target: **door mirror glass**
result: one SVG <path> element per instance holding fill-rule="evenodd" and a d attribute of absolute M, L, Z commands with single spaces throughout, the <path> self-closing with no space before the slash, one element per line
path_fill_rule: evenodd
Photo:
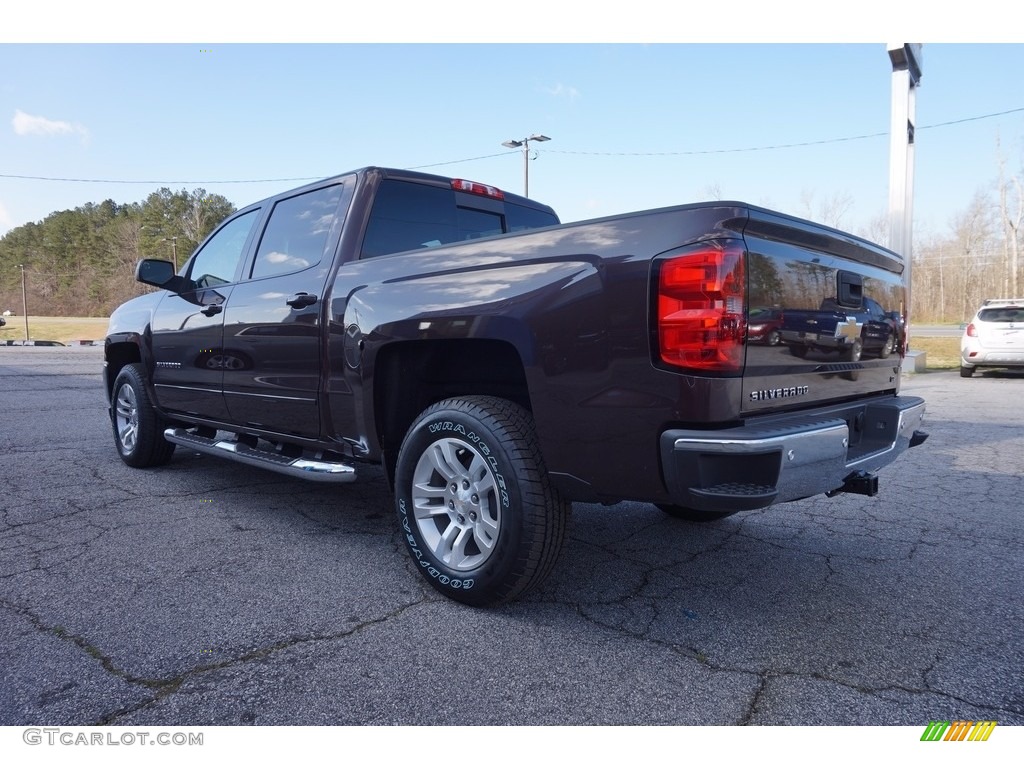
<path fill-rule="evenodd" d="M 154 259 L 143 259 L 137 263 L 135 275 L 137 281 L 157 287 L 165 287 L 175 275 L 174 265 L 169 261 Z"/>

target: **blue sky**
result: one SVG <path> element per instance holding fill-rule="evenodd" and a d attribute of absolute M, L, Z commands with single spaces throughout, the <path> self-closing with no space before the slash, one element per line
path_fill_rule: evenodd
<path fill-rule="evenodd" d="M 53 212 L 111 198 L 119 202 L 139 201 L 159 186 L 208 189 L 240 206 L 312 179 L 371 164 L 416 168 L 522 191 L 523 155 L 500 142 L 542 132 L 553 140 L 539 145 L 530 166 L 530 195 L 553 206 L 566 221 L 722 196 L 806 216 L 808 197 L 814 206 L 838 196 L 851 200 L 841 225 L 855 231 L 887 209 L 891 71 L 884 43 L 633 43 L 610 43 L 263 43 L 199 42 L 100 44 L 71 36 L 24 43 L 15 35 L 0 44 L 0 233 Z M 997 139 L 1011 171 L 1024 169 L 1024 44 L 924 43 L 924 78 L 917 97 L 915 233 L 941 233 L 978 190 L 990 188 L 997 175 Z M 211 33 L 219 40 L 239 39 L 215 25 Z"/>

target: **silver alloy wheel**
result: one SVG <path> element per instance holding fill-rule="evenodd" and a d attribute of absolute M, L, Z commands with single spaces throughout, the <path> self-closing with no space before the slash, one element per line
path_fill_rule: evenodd
<path fill-rule="evenodd" d="M 468 571 L 480 567 L 492 554 L 500 533 L 501 513 L 495 477 L 485 458 L 470 444 L 454 438 L 444 438 L 433 443 L 422 453 L 414 470 L 412 496 L 415 520 L 419 533 L 436 558 L 449 568 L 456 571 Z"/>
<path fill-rule="evenodd" d="M 136 395 L 133 388 L 126 383 L 118 391 L 116 401 L 116 425 L 118 438 L 125 453 L 132 453 L 135 449 L 137 444 L 139 424 L 139 412 Z"/>

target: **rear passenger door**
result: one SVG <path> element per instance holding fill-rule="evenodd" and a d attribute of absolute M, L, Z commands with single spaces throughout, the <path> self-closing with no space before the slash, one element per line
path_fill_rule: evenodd
<path fill-rule="evenodd" d="M 243 280 L 233 289 L 224 317 L 224 394 L 231 421 L 240 426 L 304 437 L 318 437 L 320 428 L 320 378 L 322 363 L 322 300 L 350 194 L 351 182 L 339 182 L 275 201 Z"/>

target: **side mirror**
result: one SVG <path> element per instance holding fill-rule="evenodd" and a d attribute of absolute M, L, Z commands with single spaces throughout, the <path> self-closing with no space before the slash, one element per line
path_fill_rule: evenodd
<path fill-rule="evenodd" d="M 174 265 L 168 261 L 157 259 L 143 259 L 138 262 L 135 273 L 135 278 L 139 282 L 161 288 L 170 288 L 169 284 L 175 276 Z"/>

